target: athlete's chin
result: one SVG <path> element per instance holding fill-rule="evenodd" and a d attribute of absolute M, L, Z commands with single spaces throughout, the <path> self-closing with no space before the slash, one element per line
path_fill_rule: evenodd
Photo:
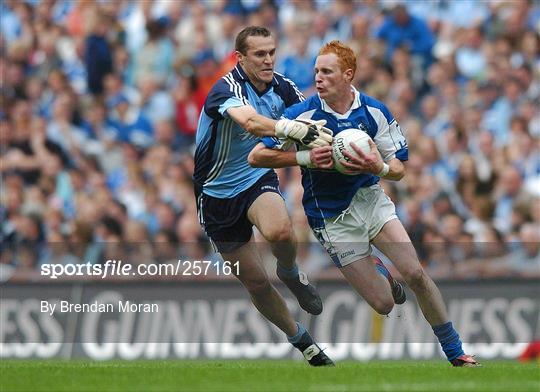
<path fill-rule="evenodd" d="M 265 73 L 261 75 L 260 76 L 261 81 L 263 81 L 265 83 L 270 83 L 272 81 L 273 77 L 273 72 L 269 74 Z"/>

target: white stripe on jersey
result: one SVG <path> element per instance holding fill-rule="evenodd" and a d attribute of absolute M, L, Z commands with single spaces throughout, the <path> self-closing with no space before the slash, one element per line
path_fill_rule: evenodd
<path fill-rule="evenodd" d="M 306 98 L 305 97 L 302 93 L 297 87 L 295 83 L 291 80 L 287 78 L 283 75 L 277 72 L 273 72 L 276 74 L 280 76 L 287 82 L 292 86 L 296 93 L 300 101 L 300 102 L 305 101 Z"/>
<path fill-rule="evenodd" d="M 300 119 L 312 119 L 314 113 L 315 113 L 317 109 L 313 109 L 302 113 L 295 118 Z"/>
<path fill-rule="evenodd" d="M 202 209 L 203 208 L 202 204 L 202 200 L 203 194 L 201 191 L 201 195 L 200 193 L 197 200 L 198 209 L 197 207 L 197 213 L 200 225 L 201 224 L 204 228 L 204 217 Z"/>
<path fill-rule="evenodd" d="M 309 179 L 311 183 L 311 192 L 313 199 L 314 199 L 316 208 L 319 210 L 320 214 L 321 217 L 325 217 L 324 216 L 323 212 L 319 205 L 318 201 L 313 189 L 313 181 L 312 174 L 311 170 L 306 170 L 305 172 L 309 175 Z"/>
<path fill-rule="evenodd" d="M 232 75 L 232 71 L 226 75 L 222 78 L 229 84 L 230 88 L 230 91 L 234 93 L 234 95 L 246 105 L 249 105 L 249 103 L 246 99 L 242 94 L 241 92 L 241 88 L 240 84 L 236 81 L 234 79 Z"/>
<path fill-rule="evenodd" d="M 231 144 L 232 134 L 232 126 L 234 125 L 232 120 L 226 119 L 228 120 L 224 120 L 224 124 L 220 132 L 222 140 L 217 158 L 212 168 L 209 172 L 208 176 L 204 184 L 206 184 L 212 181 L 219 176 L 223 169 L 229 153 Z"/>
<path fill-rule="evenodd" d="M 229 89 L 237 98 L 237 93 L 233 84 L 232 80 L 233 80 L 230 73 L 226 75 L 222 78 L 229 84 Z"/>

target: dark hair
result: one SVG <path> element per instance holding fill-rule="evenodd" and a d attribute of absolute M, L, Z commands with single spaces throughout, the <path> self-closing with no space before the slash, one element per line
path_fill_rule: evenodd
<path fill-rule="evenodd" d="M 173 230 L 166 229 L 162 229 L 157 233 L 155 237 L 160 236 L 158 235 L 163 235 L 168 243 L 175 245 L 179 245 L 179 240 L 177 235 L 176 234 Z M 159 245 L 159 242 L 155 242 L 158 243 Z"/>
<path fill-rule="evenodd" d="M 235 50 L 245 55 L 247 51 L 248 47 L 247 42 L 247 38 L 251 36 L 258 36 L 267 37 L 273 35 L 267 28 L 259 26 L 248 26 L 239 32 L 236 38 L 235 45 Z"/>
<path fill-rule="evenodd" d="M 100 220 L 100 224 L 104 226 L 109 233 L 113 235 L 117 235 L 118 237 L 122 237 L 123 233 L 123 230 L 121 224 L 114 218 L 108 215 L 104 215 Z"/>
<path fill-rule="evenodd" d="M 146 28 L 148 35 L 149 40 L 156 40 L 162 36 L 166 31 L 166 25 L 165 25 L 159 20 L 149 20 L 146 24 Z"/>
<path fill-rule="evenodd" d="M 120 201 L 116 199 L 113 199 L 112 202 L 112 204 L 116 205 L 121 211 L 123 214 L 127 214 L 128 212 L 127 207 L 125 204 Z"/>

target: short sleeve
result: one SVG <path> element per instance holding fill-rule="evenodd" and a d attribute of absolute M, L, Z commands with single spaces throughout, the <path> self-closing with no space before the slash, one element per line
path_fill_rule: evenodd
<path fill-rule="evenodd" d="M 218 119 L 226 117 L 226 112 L 229 108 L 250 105 L 246 98 L 242 94 L 240 84 L 227 75 L 226 75 L 215 84 L 208 95 L 204 105 L 204 112 L 210 117 L 214 119 Z"/>
<path fill-rule="evenodd" d="M 368 110 L 376 123 L 377 127 L 377 131 L 375 134 L 374 141 L 384 161 L 387 162 L 395 158 L 404 161 L 408 161 L 408 146 L 403 132 L 395 119 L 386 106 L 379 101 L 371 98 L 365 100 L 368 104 Z"/>

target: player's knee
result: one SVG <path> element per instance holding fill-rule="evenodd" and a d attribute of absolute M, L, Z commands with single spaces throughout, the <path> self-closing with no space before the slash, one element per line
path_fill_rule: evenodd
<path fill-rule="evenodd" d="M 420 267 L 418 267 L 406 272 L 403 276 L 406 282 L 413 291 L 421 290 L 427 285 L 426 276 L 424 270 Z"/>
<path fill-rule="evenodd" d="M 292 231 L 292 227 L 289 225 L 282 225 L 284 226 L 272 228 L 265 236 L 266 240 L 272 243 L 287 242 L 291 242 L 293 237 Z"/>
<path fill-rule="evenodd" d="M 251 295 L 255 297 L 264 296 L 268 296 L 271 289 L 271 285 L 269 279 L 258 279 L 244 282 L 245 286 Z"/>
<path fill-rule="evenodd" d="M 374 304 L 373 302 L 372 306 L 376 312 L 382 315 L 387 315 L 393 310 L 394 304 L 393 298 L 387 298 L 389 299 L 385 299 L 377 300 Z"/>

